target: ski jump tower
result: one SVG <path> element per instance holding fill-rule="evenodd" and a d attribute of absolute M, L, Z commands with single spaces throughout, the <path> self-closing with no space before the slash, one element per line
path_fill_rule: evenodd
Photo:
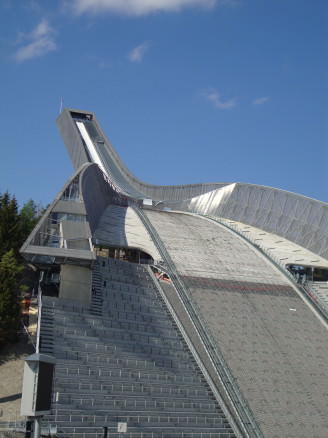
<path fill-rule="evenodd" d="M 43 272 L 41 285 L 45 302 L 41 323 L 41 351 L 56 356 L 53 410 L 47 421 L 56 423 L 59 436 L 101 436 L 103 426 L 114 436 L 176 438 L 281 437 L 328 438 L 328 335 L 328 204 L 286 191 L 252 184 L 230 183 L 193 184 L 174 186 L 149 185 L 135 177 L 123 164 L 99 125 L 94 113 L 65 108 L 56 121 L 73 164 L 75 172 L 54 200 L 21 249 L 23 256 Z"/>

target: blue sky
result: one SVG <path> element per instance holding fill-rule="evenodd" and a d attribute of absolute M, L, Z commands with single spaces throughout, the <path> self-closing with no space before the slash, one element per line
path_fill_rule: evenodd
<path fill-rule="evenodd" d="M 201 182 L 247 182 L 277 187 L 328 202 L 327 173 L 328 159 L 327 144 L 328 2 L 324 0 L 33 0 L 0 0 L 1 137 L 0 193 L 8 189 L 21 203 L 31 198 L 44 204 L 49 203 L 72 173 L 72 167 L 54 122 L 59 112 L 61 97 L 65 106 L 95 112 L 104 130 L 128 168 L 144 181 L 156 184 L 179 184 Z"/>

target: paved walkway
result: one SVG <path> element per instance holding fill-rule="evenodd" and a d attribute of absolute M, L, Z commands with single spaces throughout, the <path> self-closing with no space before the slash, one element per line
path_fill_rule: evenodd
<path fill-rule="evenodd" d="M 14 344 L 6 346 L 0 350 L 0 422 L 7 421 L 24 419 L 20 415 L 21 396 L 24 364 L 24 358 L 34 352 L 34 348 L 32 344 L 28 344 L 25 342 L 19 342 Z M 36 300 L 32 299 L 30 308 L 29 317 L 30 321 L 29 330 L 32 336 L 35 336 L 37 321 L 37 311 Z"/>

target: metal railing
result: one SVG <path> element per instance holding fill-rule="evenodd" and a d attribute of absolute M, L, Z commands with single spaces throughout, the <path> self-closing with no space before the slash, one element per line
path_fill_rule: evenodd
<path fill-rule="evenodd" d="M 113 428 L 108 427 L 108 438 L 178 438 L 235 438 L 235 434 L 231 432 L 180 432 L 172 431 L 173 425 L 166 430 L 161 426 L 162 431 L 144 432 L 129 432 L 129 431 L 125 433 L 117 432 L 117 428 Z M 83 427 L 65 427 L 65 432 L 58 430 L 60 436 L 66 437 L 91 438 L 103 438 L 104 432 L 103 427 L 98 427 L 98 430 L 93 432 L 83 432 Z"/>
<path fill-rule="evenodd" d="M 328 305 L 317 295 L 316 291 L 310 283 L 311 282 L 307 281 L 303 284 L 298 283 L 296 279 L 292 273 L 286 268 L 285 264 L 281 262 L 279 258 L 271 254 L 269 250 L 262 244 L 258 243 L 258 241 L 250 237 L 249 234 L 239 229 L 237 225 L 229 220 L 210 216 L 206 215 L 196 215 L 202 216 L 214 222 L 216 222 L 233 232 L 246 241 L 254 247 L 264 255 L 271 263 L 275 265 L 284 276 L 288 277 L 293 283 L 306 297 L 313 305 L 322 316 L 328 321 Z"/>
<path fill-rule="evenodd" d="M 128 371 L 120 369 L 113 369 L 103 368 L 105 369 L 100 368 L 93 372 L 89 369 L 85 372 L 81 371 L 84 369 L 77 367 L 60 367 L 60 371 L 61 379 L 68 378 L 72 381 L 72 376 L 79 376 L 80 379 L 86 378 L 86 379 L 90 376 L 105 377 L 126 378 L 143 379 L 143 381 L 157 381 L 161 383 L 165 382 L 172 383 L 180 383 L 193 384 L 200 381 L 200 379 L 191 376 L 181 375 L 175 375 L 159 373 L 157 372 L 153 373 L 137 371 Z"/>
<path fill-rule="evenodd" d="M 135 409 L 139 411 L 141 409 L 166 409 L 164 410 L 173 409 L 173 410 L 180 409 L 214 409 L 212 408 L 217 405 L 212 401 L 205 402 L 201 401 L 175 401 L 157 400 L 156 398 L 151 400 L 145 399 L 110 399 L 106 401 L 106 407 L 117 408 L 124 408 Z M 54 400 L 54 404 L 60 400 L 60 391 L 58 391 L 53 394 Z M 60 412 L 60 407 L 56 407 L 56 411 L 57 415 L 61 415 Z M 70 415 L 75 415 L 72 409 Z M 95 415 L 98 417 L 100 415 Z"/>
<path fill-rule="evenodd" d="M 0 432 L 6 431 L 10 431 L 25 432 L 26 428 L 26 422 L 27 421 L 14 419 L 15 420 L 1 421 L 0 422 Z"/>
<path fill-rule="evenodd" d="M 92 251 L 92 243 L 91 238 L 87 237 L 83 237 L 71 238 L 68 239 L 63 237 L 58 234 L 54 234 L 47 232 L 42 232 L 38 232 L 33 241 L 33 245 L 39 246 L 43 246 L 55 248 L 68 249 L 83 250 Z M 81 244 L 78 243 L 81 242 Z"/>
<path fill-rule="evenodd" d="M 22 329 L 21 332 L 25 334 L 27 338 L 28 342 L 30 342 L 33 346 L 35 350 L 36 346 L 35 342 L 33 335 L 29 330 L 28 328 L 23 321 L 23 320 L 20 321 Z"/>
<path fill-rule="evenodd" d="M 176 267 L 156 230 L 153 226 L 148 218 L 142 210 L 134 206 L 133 207 L 146 228 L 157 248 L 166 266 L 161 265 L 161 268 L 166 270 L 185 307 L 186 308 L 193 323 L 196 328 L 201 339 L 209 356 L 213 362 L 220 377 L 226 393 L 232 402 L 234 410 L 237 414 L 237 421 L 244 429 L 248 437 L 253 437 L 262 438 L 263 436 L 244 397 L 242 396 L 241 391 L 215 340 L 212 338 L 211 333 L 199 310 L 193 301 L 178 274 Z"/>
<path fill-rule="evenodd" d="M 196 425 L 211 426 L 215 425 L 220 426 L 227 423 L 224 422 L 224 418 L 213 415 L 212 416 L 206 415 L 189 415 L 178 413 L 175 415 L 164 414 L 154 415 L 143 414 L 133 415 L 113 415 L 109 414 L 105 415 L 89 415 L 86 413 L 85 415 L 77 414 L 62 414 L 58 413 L 56 419 L 57 426 L 60 427 L 59 423 L 65 423 L 69 422 L 80 423 L 83 428 L 83 424 L 87 423 L 91 425 L 99 423 L 119 422 L 148 423 L 152 423 L 156 425 L 156 423 L 173 423 L 176 425 L 182 424 L 187 426 L 190 425 Z"/>
<path fill-rule="evenodd" d="M 42 292 L 40 284 L 43 278 L 43 271 L 39 279 L 37 301 L 37 323 L 35 339 L 35 343 L 34 344 L 32 336 L 23 322 L 22 325 L 26 333 L 35 349 L 35 353 L 39 353 L 40 341 L 41 322 L 42 306 Z M 16 411 L 11 420 L 7 421 L 0 421 L 0 438 L 5 435 L 1 432 L 5 431 L 22 432 L 26 432 L 26 420 L 19 420 L 20 413 Z"/>
<path fill-rule="evenodd" d="M 43 279 L 44 273 L 44 271 L 41 271 L 41 272 L 38 285 L 38 294 L 37 299 L 38 311 L 37 324 L 36 335 L 36 339 L 35 352 L 39 354 L 40 346 L 41 328 L 42 308 L 42 294 L 41 283 Z"/>

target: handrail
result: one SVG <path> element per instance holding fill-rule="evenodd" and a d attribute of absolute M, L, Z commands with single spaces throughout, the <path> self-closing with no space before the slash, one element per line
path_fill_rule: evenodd
<path fill-rule="evenodd" d="M 160 431 L 154 431 L 146 432 L 134 431 L 132 432 L 128 431 L 123 434 L 117 431 L 117 426 L 106 426 L 108 431 L 110 433 L 110 437 L 121 438 L 143 438 L 166 438 L 168 435 L 168 433 L 172 433 L 173 426 L 162 426 Z M 191 438 L 221 438 L 223 434 L 225 438 L 235 438 L 235 434 L 230 432 L 208 432 L 196 431 L 186 433 L 182 431 L 178 432 L 174 429 L 174 436 L 177 438 L 183 438 L 187 436 Z M 83 429 L 88 429 L 88 426 L 69 426 L 65 429 L 70 431 L 64 436 L 68 436 L 74 438 L 76 433 L 79 437 L 86 438 L 103 438 L 104 434 L 104 426 L 97 426 L 97 430 L 92 432 L 84 432 Z M 48 429 L 42 427 L 42 431 L 46 432 Z"/>
<path fill-rule="evenodd" d="M 58 234 L 53 234 L 46 232 L 39 231 L 36 235 L 34 241 L 34 246 L 41 246 L 58 248 L 63 249 L 72 249 L 67 247 L 67 244 L 71 242 L 89 242 L 89 249 L 81 248 L 77 248 L 80 250 L 92 251 L 92 244 L 91 237 L 85 236 L 84 237 L 66 238 Z M 36 237 L 39 237 L 39 243 L 35 243 Z"/>
<path fill-rule="evenodd" d="M 25 432 L 26 430 L 26 422 L 25 420 L 21 420 L 13 419 L 15 420 L 0 421 L 0 430 L 1 432 L 6 431 L 16 431 Z"/>
<path fill-rule="evenodd" d="M 40 340 L 41 324 L 42 302 L 42 294 L 41 283 L 43 279 L 44 272 L 42 270 L 39 278 L 37 299 L 38 305 L 38 313 L 37 324 L 36 335 L 35 346 L 31 336 L 24 323 L 23 326 L 28 336 L 30 336 L 32 343 L 35 348 L 35 353 L 40 353 Z M 7 431 L 15 431 L 26 432 L 26 420 L 19 420 L 15 419 L 4 422 L 0 422 L 0 432 L 3 427 Z"/>
<path fill-rule="evenodd" d="M 157 232 L 144 212 L 139 208 L 132 206 L 132 207 L 138 215 L 146 228 L 157 248 L 165 264 L 172 282 L 176 289 L 189 314 L 210 357 L 214 364 L 223 384 L 224 389 L 230 400 L 232 400 L 233 406 L 238 417 L 238 421 L 246 431 L 248 437 L 253 437 L 262 438 L 263 436 L 246 401 L 242 395 L 238 385 L 217 344 L 212 337 L 206 324 L 200 313 L 196 307 L 185 286 L 179 276 L 176 267 Z"/>
<path fill-rule="evenodd" d="M 305 284 L 300 284 L 295 281 L 295 278 L 292 273 L 287 270 L 285 266 L 278 258 L 274 256 L 268 251 L 266 247 L 260 244 L 249 236 L 249 235 L 238 229 L 236 225 L 225 219 L 220 218 L 206 215 L 196 215 L 204 217 L 210 220 L 216 222 L 220 224 L 236 234 L 245 240 L 249 243 L 259 251 L 285 276 L 298 288 L 313 305 L 320 314 L 328 321 L 328 307 L 326 303 L 317 295 L 315 289 L 306 280 Z"/>
<path fill-rule="evenodd" d="M 35 349 L 36 347 L 36 345 L 34 343 L 33 337 L 32 335 L 25 324 L 24 323 L 22 319 L 21 322 L 23 329 L 25 332 L 28 338 L 32 344 Z"/>
<path fill-rule="evenodd" d="M 58 234 L 54 234 L 40 231 L 39 234 L 41 234 L 45 236 L 56 237 L 60 239 L 63 239 L 67 241 L 82 240 L 88 240 L 88 237 L 83 236 L 79 237 L 69 238 L 65 238 L 62 236 Z"/>
<path fill-rule="evenodd" d="M 38 305 L 38 317 L 37 322 L 36 341 L 35 352 L 39 354 L 40 346 L 40 341 L 41 323 L 42 303 L 42 294 L 41 283 L 43 279 L 44 273 L 44 271 L 41 271 L 38 287 L 38 299 L 37 297 Z"/>
<path fill-rule="evenodd" d="M 81 417 L 87 416 L 88 420 L 94 423 L 98 420 L 107 421 L 112 421 L 123 422 L 127 420 L 132 421 L 142 422 L 144 421 L 157 423 L 162 422 L 171 423 L 176 422 L 196 424 L 212 424 L 222 423 L 223 418 L 213 415 L 206 414 L 204 415 L 170 415 L 165 413 L 161 414 L 131 414 L 111 415 L 110 413 L 105 415 L 91 415 L 78 413 L 76 414 L 72 414 L 68 413 L 64 414 L 58 413 L 58 421 L 63 421 L 64 418 L 71 417 Z"/>

